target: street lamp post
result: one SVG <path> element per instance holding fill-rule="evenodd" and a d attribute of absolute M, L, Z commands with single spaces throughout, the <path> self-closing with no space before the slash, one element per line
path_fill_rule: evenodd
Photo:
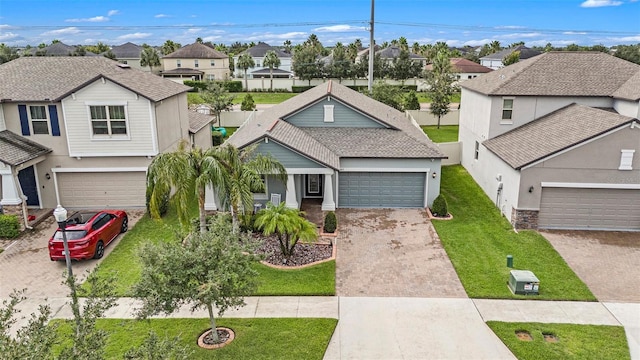
<path fill-rule="evenodd" d="M 62 232 L 63 244 L 67 269 L 67 283 L 70 288 L 72 301 L 71 306 L 74 317 L 77 325 L 76 328 L 76 333 L 79 334 L 80 328 L 80 310 L 75 285 L 75 280 L 73 276 L 71 262 L 70 253 L 66 234 L 67 214 L 67 210 L 60 205 L 58 205 L 54 211 L 53 214 Z"/>

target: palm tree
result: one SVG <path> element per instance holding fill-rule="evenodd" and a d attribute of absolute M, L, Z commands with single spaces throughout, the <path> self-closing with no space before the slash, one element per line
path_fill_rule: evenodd
<path fill-rule="evenodd" d="M 245 86 L 246 91 L 248 91 L 247 70 L 249 68 L 255 67 L 255 63 L 253 59 L 250 54 L 246 53 L 239 55 L 239 57 L 236 66 L 244 70 Z"/>
<path fill-rule="evenodd" d="M 147 177 L 147 185 L 151 188 L 150 205 L 151 217 L 160 218 L 159 207 L 162 195 L 168 192 L 173 188 L 175 192 L 174 198 L 176 202 L 179 219 L 184 226 L 188 223 L 188 202 L 194 190 L 198 200 L 200 227 L 200 233 L 206 232 L 205 204 L 205 190 L 208 185 L 217 189 L 224 187 L 226 176 L 225 165 L 220 156 L 220 150 L 216 147 L 205 150 L 198 147 L 190 148 L 185 140 L 181 140 L 176 151 L 163 153 L 155 157 L 149 166 Z"/>
<path fill-rule="evenodd" d="M 158 54 L 155 49 L 150 46 L 145 46 L 141 54 L 140 66 L 149 66 L 150 70 L 151 73 L 152 71 L 153 66 L 160 66 L 160 60 Z"/>
<path fill-rule="evenodd" d="M 296 209 L 287 208 L 283 201 L 278 205 L 274 205 L 269 202 L 265 210 L 261 211 L 256 218 L 255 225 L 262 230 L 265 235 L 277 234 L 283 256 L 288 259 L 293 253 L 295 246 L 299 240 L 309 241 L 314 240 L 318 237 L 316 226 L 302 216 L 300 211 Z"/>
<path fill-rule="evenodd" d="M 269 50 L 265 55 L 263 62 L 263 66 L 269 67 L 270 73 L 270 89 L 273 90 L 273 68 L 277 68 L 280 66 L 281 62 L 278 56 L 274 50 Z"/>
<path fill-rule="evenodd" d="M 286 182 L 287 178 L 286 170 L 280 162 L 268 155 L 256 154 L 257 146 L 251 146 L 241 150 L 231 145 L 226 145 L 220 148 L 219 155 L 226 167 L 226 178 L 221 187 L 219 193 L 222 197 L 223 205 L 229 206 L 231 212 L 234 231 L 239 230 L 239 222 L 238 218 L 239 214 L 248 211 L 252 211 L 253 205 L 253 192 L 257 190 L 264 190 L 264 181 L 263 176 L 268 174 L 273 175 L 282 182 Z"/>

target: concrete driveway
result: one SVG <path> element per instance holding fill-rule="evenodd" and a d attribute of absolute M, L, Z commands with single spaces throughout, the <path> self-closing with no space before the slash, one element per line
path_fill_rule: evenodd
<path fill-rule="evenodd" d="M 359 296 L 428 297 L 453 297 L 462 298 L 467 297 L 454 269 L 442 246 L 435 230 L 422 209 L 337 209 L 339 232 L 337 243 L 336 290 L 338 296 Z"/>
<path fill-rule="evenodd" d="M 40 224 L 32 231 L 23 233 L 20 238 L 7 247 L 0 255 L 0 298 L 7 298 L 14 289 L 26 289 L 24 296 L 31 298 L 41 298 L 64 297 L 69 295 L 69 289 L 63 284 L 63 273 L 66 269 L 65 261 L 52 262 L 49 257 L 48 248 L 48 241 L 51 235 L 56 231 L 57 225 L 52 217 Z M 94 260 L 75 261 L 72 263 L 74 275 L 81 279 L 85 277 L 88 271 L 92 271 L 97 265 L 112 252 L 124 235 L 119 235 L 105 250 L 105 254 L 102 259 Z M 144 215 L 144 210 L 127 210 L 129 217 L 129 229 Z"/>
<path fill-rule="evenodd" d="M 622 302 L 640 302 L 640 289 L 637 285 L 640 270 L 640 233 L 634 232 L 575 231 L 544 231 L 540 232 L 555 248 L 579 277 L 583 280 L 599 301 Z"/>

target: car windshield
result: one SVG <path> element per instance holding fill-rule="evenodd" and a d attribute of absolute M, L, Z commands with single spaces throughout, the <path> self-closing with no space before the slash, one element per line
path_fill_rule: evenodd
<path fill-rule="evenodd" d="M 82 238 L 86 235 L 86 231 L 82 230 L 67 230 L 66 233 L 67 240 L 77 240 Z M 54 235 L 54 239 L 57 240 L 63 240 L 63 238 L 62 231 L 57 230 Z"/>

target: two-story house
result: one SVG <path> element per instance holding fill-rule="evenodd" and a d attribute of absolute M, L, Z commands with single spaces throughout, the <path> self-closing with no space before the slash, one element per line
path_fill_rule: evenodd
<path fill-rule="evenodd" d="M 117 61 L 123 64 L 129 65 L 131 68 L 141 70 L 147 72 L 153 71 L 151 72 L 157 73 L 161 70 L 161 66 L 155 66 L 151 69 L 147 66 L 141 66 L 140 62 L 141 60 L 141 54 L 144 49 L 143 47 L 130 42 L 121 45 L 113 46 L 110 50 L 115 56 Z"/>
<path fill-rule="evenodd" d="M 598 52 L 549 52 L 514 64 L 462 83 L 459 138 L 462 143 L 462 164 L 505 216 L 518 228 L 600 229 L 615 230 L 640 230 L 640 158 L 636 153 L 640 152 L 640 65 Z"/>
<path fill-rule="evenodd" d="M 335 82 L 329 81 L 260 113 L 254 113 L 226 142 L 242 149 L 256 144 L 258 153 L 269 154 L 285 166 L 288 178 L 286 185 L 271 176 L 265 176 L 265 192 L 253 195 L 256 203 L 263 204 L 267 201 L 278 203 L 282 200 L 289 207 L 298 208 L 306 198 L 322 199 L 322 210 L 328 211 L 337 208 L 385 208 L 408 207 L 423 208 L 430 205 L 439 193 L 441 160 L 446 157 L 421 129 L 401 112 Z M 207 196 L 207 209 L 217 209 L 221 204 L 214 202 L 214 196 Z"/>
<path fill-rule="evenodd" d="M 191 88 L 101 57 L 23 57 L 0 65 L 0 171 L 2 181 L 0 202 L 4 209 L 22 213 L 26 217 L 26 207 L 52 208 L 59 204 L 69 208 L 140 207 L 145 206 L 146 170 L 153 157 L 164 151 L 174 149 L 181 139 L 190 139 L 189 130 L 210 132 L 208 127 L 190 123 L 186 93 Z"/>
<path fill-rule="evenodd" d="M 450 62 L 452 69 L 455 74 L 457 81 L 460 82 L 478 77 L 479 76 L 487 73 L 493 71 L 493 70 L 489 68 L 464 58 L 450 58 Z M 429 71 L 433 69 L 433 65 L 431 64 L 425 65 L 425 69 Z"/>
<path fill-rule="evenodd" d="M 518 46 L 505 49 L 485 56 L 480 58 L 480 63 L 481 65 L 495 70 L 504 67 L 503 60 L 506 56 L 508 56 L 517 51 L 519 52 L 519 60 L 525 60 L 543 53 L 537 50 L 531 49 L 523 45 L 518 45 Z"/>
<path fill-rule="evenodd" d="M 229 63 L 229 57 L 225 54 L 218 51 L 207 45 L 197 42 L 182 47 L 174 52 L 166 55 L 161 58 L 162 69 L 161 76 L 180 83 L 185 80 L 223 80 L 229 78 L 230 74 Z"/>
<path fill-rule="evenodd" d="M 291 68 L 292 60 L 291 54 L 290 54 L 263 42 L 259 42 L 256 46 L 251 47 L 234 57 L 234 63 L 237 64 L 239 56 L 244 54 L 248 54 L 253 58 L 255 65 L 254 67 L 247 69 L 247 78 L 263 78 L 270 77 L 272 72 L 274 78 L 288 78 L 292 76 Z M 270 71 L 269 67 L 264 65 L 264 60 L 265 56 L 268 51 L 274 51 L 280 60 L 280 66 Z M 234 73 L 237 78 L 245 76 L 242 70 L 238 69 L 236 65 L 236 70 Z"/>

